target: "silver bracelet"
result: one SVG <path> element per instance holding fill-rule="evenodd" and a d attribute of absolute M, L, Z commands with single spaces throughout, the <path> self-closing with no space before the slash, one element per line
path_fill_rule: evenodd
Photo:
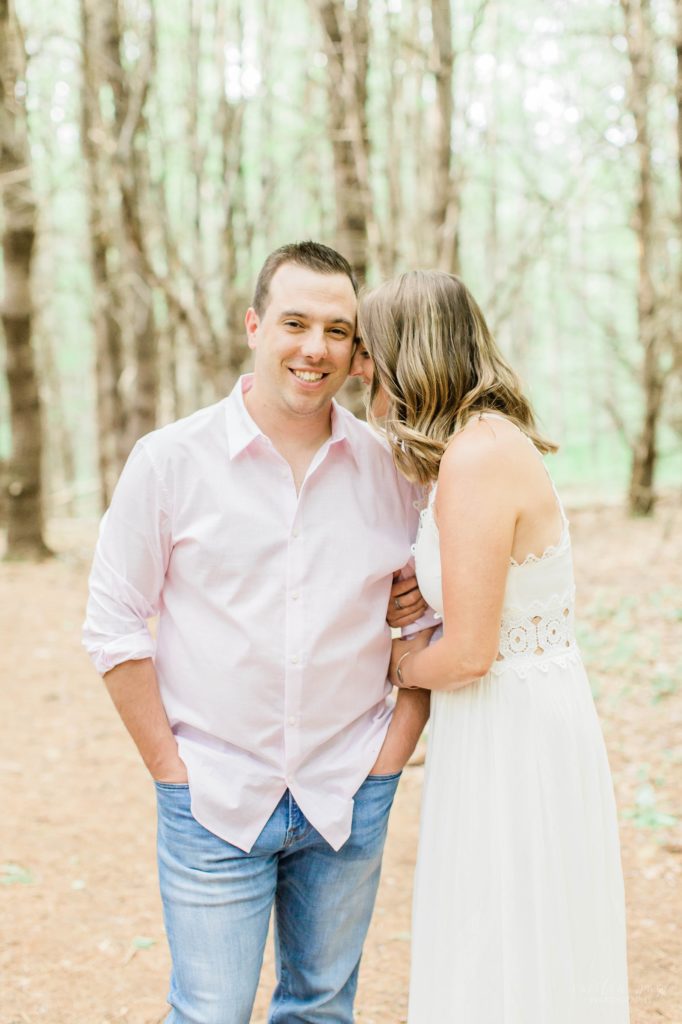
<path fill-rule="evenodd" d="M 403 678 L 401 666 L 403 661 L 413 652 L 411 650 L 404 653 L 400 658 L 397 664 L 396 669 L 396 673 L 399 683 L 401 687 L 413 689 L 418 687 L 409 685 L 405 682 Z"/>

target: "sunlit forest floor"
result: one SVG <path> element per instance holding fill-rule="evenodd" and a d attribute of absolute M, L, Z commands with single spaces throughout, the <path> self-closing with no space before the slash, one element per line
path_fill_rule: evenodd
<path fill-rule="evenodd" d="M 40 567 L 0 564 L 0 619 L 2 835 L 0 858 L 0 1024 L 154 1024 L 164 1018 L 168 962 L 155 874 L 153 790 L 99 680 L 81 650 L 79 637 L 93 529 L 71 523 L 53 524 L 50 538 L 61 557 Z M 580 635 L 608 745 L 619 807 L 628 907 L 632 1024 L 682 1023 L 682 703 L 682 510 L 671 500 L 662 504 L 653 522 L 629 521 L 615 508 L 573 511 L 572 522 L 578 580 Z M 406 769 L 392 815 L 379 901 L 364 956 L 357 1006 L 357 1024 L 395 1024 L 406 1019 L 411 891 L 423 767 L 416 765 Z M 269 948 L 253 1022 L 264 1024 L 272 978 L 272 955 Z"/>

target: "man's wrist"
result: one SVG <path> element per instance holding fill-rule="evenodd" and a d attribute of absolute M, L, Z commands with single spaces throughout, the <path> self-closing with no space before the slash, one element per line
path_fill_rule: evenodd
<path fill-rule="evenodd" d="M 185 764 L 176 752 L 174 757 L 167 757 L 164 759 L 156 759 L 147 763 L 147 767 L 152 777 L 155 781 L 178 782 L 187 781 L 187 769 Z"/>
<path fill-rule="evenodd" d="M 429 716 L 430 692 L 414 688 L 410 690 L 399 690 L 394 711 L 389 728 L 379 755 L 370 774 L 381 774 L 401 770 L 408 761 L 415 749 Z"/>
<path fill-rule="evenodd" d="M 162 771 L 151 773 L 152 777 L 155 782 L 162 782 L 179 784 L 188 782 L 188 776 L 185 768 L 181 770 Z"/>

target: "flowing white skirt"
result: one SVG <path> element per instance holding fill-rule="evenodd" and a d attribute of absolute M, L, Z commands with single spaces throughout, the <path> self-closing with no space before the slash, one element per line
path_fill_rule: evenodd
<path fill-rule="evenodd" d="M 624 898 L 615 801 L 603 738 L 584 668 L 577 656 L 566 663 L 531 667 L 524 679 L 508 669 L 455 692 L 433 694 L 414 901 L 409 1024 L 628 1024 Z"/>

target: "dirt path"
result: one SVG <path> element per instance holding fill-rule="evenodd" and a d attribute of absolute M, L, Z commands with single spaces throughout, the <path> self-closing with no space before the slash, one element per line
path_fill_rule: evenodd
<path fill-rule="evenodd" d="M 164 1018 L 168 962 L 155 877 L 153 791 L 103 689 L 78 645 L 91 531 L 64 523 L 52 532 L 62 558 L 41 567 L 0 565 L 0 692 L 2 812 L 0 859 L 0 1024 L 154 1024 Z M 682 1023 L 682 831 L 666 815 L 682 816 L 682 512 L 663 507 L 654 523 L 626 521 L 616 510 L 575 513 L 572 518 L 578 570 L 580 635 L 606 736 L 622 820 L 622 838 L 628 905 L 632 1024 Z M 422 769 L 414 766 L 405 772 L 393 812 L 378 905 L 366 949 L 357 1004 L 357 1024 L 397 1024 L 405 1019 L 409 953 L 410 903 Z M 264 1024 L 272 973 L 270 951 L 252 1024 Z"/>

